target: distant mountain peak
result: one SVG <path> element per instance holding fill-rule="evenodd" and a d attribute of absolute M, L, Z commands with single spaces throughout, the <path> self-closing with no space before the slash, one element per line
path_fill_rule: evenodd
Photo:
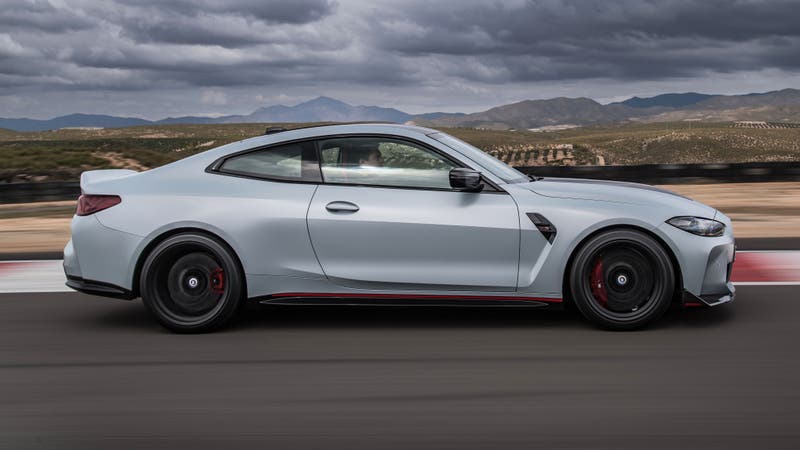
<path fill-rule="evenodd" d="M 310 106 L 312 105 L 317 106 L 322 106 L 347 107 L 352 106 L 340 100 L 331 97 L 324 96 L 320 96 L 295 105 L 295 107 L 304 106 Z"/>
<path fill-rule="evenodd" d="M 385 108 L 374 106 L 354 106 L 337 99 L 325 96 L 318 97 L 290 106 L 279 105 L 260 108 L 251 114 L 237 119 L 241 121 L 252 122 L 339 122 L 378 121 L 403 123 L 411 119 L 411 115 L 393 108 Z"/>

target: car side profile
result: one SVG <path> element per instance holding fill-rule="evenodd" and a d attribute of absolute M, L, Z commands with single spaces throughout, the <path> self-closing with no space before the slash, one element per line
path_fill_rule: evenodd
<path fill-rule="evenodd" d="M 528 177 L 478 149 L 445 133 L 421 127 L 389 124 L 349 124 L 280 131 L 218 147 L 149 171 L 99 170 L 82 173 L 78 208 L 71 225 L 72 238 L 63 252 L 67 285 L 78 291 L 126 299 L 140 298 L 161 324 L 176 332 L 205 332 L 226 324 L 245 301 L 273 304 L 503 305 L 545 307 L 572 303 L 588 321 L 609 329 L 635 329 L 655 321 L 674 303 L 690 306 L 717 306 L 735 298 L 730 278 L 735 251 L 731 220 L 717 210 L 673 193 L 640 184 L 588 180 Z"/>

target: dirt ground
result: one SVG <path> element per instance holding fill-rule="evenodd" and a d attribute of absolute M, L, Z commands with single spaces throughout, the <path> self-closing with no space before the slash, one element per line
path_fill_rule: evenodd
<path fill-rule="evenodd" d="M 736 237 L 800 237 L 800 182 L 780 182 L 776 183 L 737 183 L 706 185 L 670 185 L 660 186 L 717 208 L 733 219 Z M 0 253 L 46 252 L 61 251 L 69 238 L 69 224 L 75 208 L 75 201 L 26 204 L 0 205 Z"/>

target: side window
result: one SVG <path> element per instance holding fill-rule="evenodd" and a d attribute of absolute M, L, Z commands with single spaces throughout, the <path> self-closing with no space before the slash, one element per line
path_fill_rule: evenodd
<path fill-rule="evenodd" d="M 246 153 L 231 157 L 224 161 L 218 170 L 221 172 L 267 178 L 295 181 L 308 181 L 317 182 L 321 181 L 316 155 L 316 151 L 313 142 L 296 143 L 267 148 Z"/>
<path fill-rule="evenodd" d="M 334 183 L 374 185 L 396 187 L 441 188 L 450 189 L 449 173 L 456 165 L 437 153 L 408 142 L 389 138 L 353 137 L 332 139 L 320 141 L 322 175 L 325 182 Z"/>

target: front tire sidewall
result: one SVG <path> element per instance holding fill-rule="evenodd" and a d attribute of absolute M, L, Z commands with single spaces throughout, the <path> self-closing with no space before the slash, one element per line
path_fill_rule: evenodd
<path fill-rule="evenodd" d="M 614 230 L 599 234 L 588 241 L 576 253 L 570 272 L 569 283 L 574 304 L 586 319 L 603 328 L 614 330 L 632 330 L 644 327 L 662 316 L 670 306 L 674 292 L 676 276 L 669 255 L 662 245 L 649 235 L 635 230 Z M 631 313 L 627 315 L 605 313 L 597 303 L 592 294 L 588 276 L 594 258 L 599 250 L 610 245 L 631 245 L 647 252 L 653 263 L 652 272 L 657 281 L 645 308 L 639 314 Z"/>
<path fill-rule="evenodd" d="M 173 331 L 181 333 L 199 333 L 215 330 L 231 320 L 242 302 L 244 282 L 240 265 L 226 245 L 211 237 L 200 233 L 185 233 L 169 237 L 155 247 L 148 256 L 142 268 L 140 280 L 140 290 L 143 302 L 147 308 L 163 326 Z M 206 252 L 216 260 L 224 271 L 226 279 L 226 288 L 219 301 L 221 305 L 207 314 L 193 320 L 180 320 L 170 313 L 160 298 L 158 282 L 160 271 L 169 270 L 164 263 L 165 255 L 186 252 L 201 251 Z"/>

